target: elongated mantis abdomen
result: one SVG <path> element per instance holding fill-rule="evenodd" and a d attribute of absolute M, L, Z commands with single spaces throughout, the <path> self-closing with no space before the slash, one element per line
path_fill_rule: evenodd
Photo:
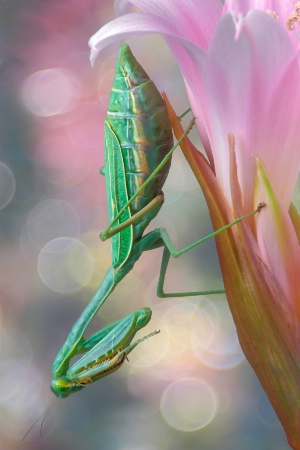
<path fill-rule="evenodd" d="M 165 104 L 155 85 L 134 57 L 128 45 L 123 43 L 120 48 L 116 65 L 116 72 L 109 103 L 107 117 L 105 123 L 105 170 L 107 193 L 107 199 L 110 223 L 114 221 L 120 212 L 137 191 L 148 179 L 174 145 L 171 126 L 169 121 Z M 134 241 L 139 239 L 150 222 L 157 214 L 162 205 L 163 197 L 162 194 L 156 207 L 152 209 L 139 220 L 134 221 L 132 225 L 122 230 L 116 235 L 112 236 L 112 244 L 113 266 L 118 269 L 127 260 Z M 170 168 L 171 160 L 170 158 L 157 174 L 151 178 L 151 182 L 146 186 L 117 220 L 115 225 L 119 225 L 143 209 L 160 194 Z"/>
<path fill-rule="evenodd" d="M 136 61 L 132 64 L 133 56 L 128 45 L 123 44 L 117 61 L 115 78 L 111 93 L 106 120 L 115 134 L 120 144 L 122 153 L 128 194 L 129 198 L 133 197 L 138 188 L 142 186 L 173 146 L 173 139 L 171 127 L 164 102 L 159 92 L 144 70 Z M 135 200 L 130 206 L 133 215 L 138 212 L 160 193 L 169 171 L 171 163 L 171 158 L 155 176 L 145 190 Z M 106 148 L 107 159 L 109 158 L 110 148 Z M 111 222 L 115 217 L 110 217 Z"/>

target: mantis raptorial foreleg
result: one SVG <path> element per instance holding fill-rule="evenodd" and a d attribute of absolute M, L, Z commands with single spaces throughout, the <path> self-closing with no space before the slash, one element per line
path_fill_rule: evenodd
<path fill-rule="evenodd" d="M 121 280 L 124 276 L 116 274 L 112 267 L 110 268 L 100 286 L 91 300 L 79 317 L 72 328 L 65 343 L 58 353 L 53 363 L 52 370 L 53 379 L 51 383 L 51 390 L 60 398 L 65 398 L 70 394 L 79 391 L 85 386 L 117 370 L 124 362 L 128 353 L 139 343 L 146 338 L 158 333 L 156 331 L 135 342 L 132 342 L 137 331 L 144 327 L 151 320 L 151 310 L 148 308 L 141 309 L 109 325 L 103 329 L 95 333 L 85 340 L 83 335 L 89 323 L 110 294 Z M 85 352 L 85 354 L 69 368 L 70 361 L 74 356 Z"/>

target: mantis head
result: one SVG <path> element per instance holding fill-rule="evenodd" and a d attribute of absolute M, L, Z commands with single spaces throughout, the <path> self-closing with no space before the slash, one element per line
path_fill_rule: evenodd
<path fill-rule="evenodd" d="M 71 393 L 73 393 L 83 388 L 76 389 L 76 385 L 66 377 L 64 377 L 57 379 L 53 379 L 50 384 L 50 388 L 53 393 L 59 398 L 65 398 Z"/>

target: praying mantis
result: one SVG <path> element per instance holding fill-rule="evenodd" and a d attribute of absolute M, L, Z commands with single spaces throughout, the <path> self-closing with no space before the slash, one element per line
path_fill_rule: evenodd
<path fill-rule="evenodd" d="M 163 287 L 170 255 L 176 258 L 215 235 L 254 213 L 241 217 L 223 228 L 179 251 L 173 245 L 167 231 L 163 228 L 158 228 L 144 235 L 145 229 L 158 213 L 164 201 L 164 196 L 161 190 L 169 172 L 172 153 L 191 129 L 193 122 L 175 145 L 173 143 L 172 131 L 165 104 L 157 88 L 137 61 L 126 43 L 121 43 L 116 64 L 116 72 L 109 103 L 107 117 L 104 125 L 105 131 L 105 166 L 100 171 L 105 177 L 110 224 L 100 235 L 101 241 L 111 238 L 112 263 L 96 293 L 79 317 L 55 359 L 52 368 L 51 390 L 58 398 L 64 398 L 120 368 L 128 355 L 140 342 L 158 333 L 158 331 L 133 342 L 135 334 L 151 320 L 151 311 L 148 307 L 141 309 L 109 325 L 86 339 L 82 337 L 89 323 L 118 284 L 131 270 L 143 252 L 160 247 L 164 248 L 157 290 L 158 297 L 179 297 L 223 293 L 224 290 L 188 292 L 165 294 Z M 70 367 L 70 360 L 76 355 L 85 354 Z"/>

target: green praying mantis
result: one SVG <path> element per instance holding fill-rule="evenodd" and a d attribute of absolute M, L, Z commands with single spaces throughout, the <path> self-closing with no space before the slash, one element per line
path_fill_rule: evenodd
<path fill-rule="evenodd" d="M 122 42 L 118 54 L 115 77 L 111 93 L 105 126 L 105 167 L 99 171 L 105 176 L 110 225 L 100 235 L 101 240 L 112 239 L 112 266 L 107 272 L 99 288 L 74 325 L 64 344 L 55 358 L 52 369 L 51 389 L 57 397 L 64 398 L 120 368 L 128 355 L 140 342 L 158 333 L 158 330 L 134 342 L 136 332 L 147 325 L 151 318 L 151 310 L 147 308 L 140 309 L 84 339 L 83 335 L 89 323 L 118 284 L 131 270 L 143 252 L 160 247 L 164 248 L 157 290 L 158 297 L 180 297 L 223 293 L 223 290 L 173 293 L 165 293 L 163 287 L 170 255 L 176 258 L 215 235 L 257 212 L 259 209 L 230 223 L 223 228 L 179 251 L 173 245 L 165 228 L 158 228 L 144 235 L 145 229 L 158 213 L 164 201 L 164 196 L 161 190 L 169 171 L 172 153 L 191 129 L 193 122 L 175 145 L 173 143 L 172 131 L 165 104 L 159 92 L 144 70 L 134 57 L 128 45 Z M 84 355 L 70 367 L 70 360 L 79 353 Z"/>

